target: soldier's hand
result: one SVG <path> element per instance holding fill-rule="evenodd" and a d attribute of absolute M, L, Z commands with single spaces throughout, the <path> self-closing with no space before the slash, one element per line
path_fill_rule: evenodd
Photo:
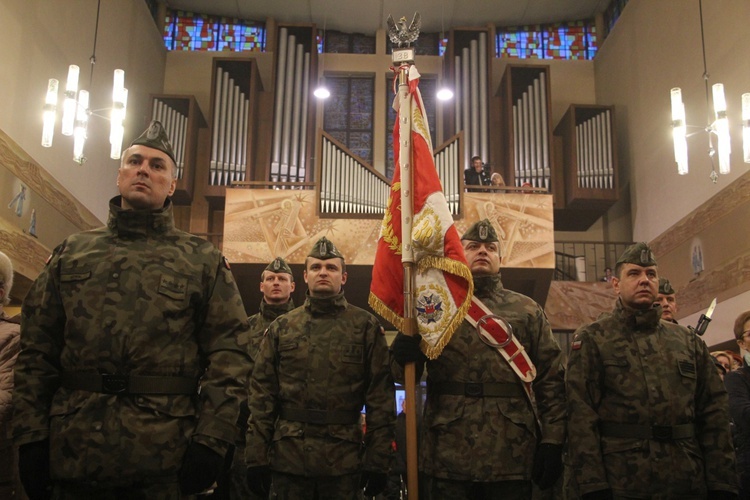
<path fill-rule="evenodd" d="M 422 352 L 420 348 L 421 336 L 417 334 L 412 336 L 406 335 L 399 332 L 393 341 L 391 347 L 394 359 L 402 366 L 410 362 L 415 362 L 420 363 L 425 362 L 427 358 Z"/>
<path fill-rule="evenodd" d="M 559 477 L 563 470 L 562 459 L 562 445 L 547 443 L 542 443 L 537 448 L 534 458 L 532 473 L 532 479 L 534 483 L 538 485 L 540 489 L 544 490 L 553 486 Z"/>
<path fill-rule="evenodd" d="M 18 458 L 18 466 L 20 479 L 22 483 L 27 496 L 31 500 L 47 500 L 51 498 L 50 460 L 49 447 L 49 440 L 40 441 L 24 444 L 19 447 Z"/>
<path fill-rule="evenodd" d="M 364 495 L 367 497 L 373 497 L 381 493 L 385 488 L 387 484 L 387 474 L 382 472 L 364 471 L 361 476 L 360 487 L 364 489 Z"/>
<path fill-rule="evenodd" d="M 246 476 L 248 488 L 257 495 L 267 498 L 270 492 L 271 480 L 271 474 L 269 466 L 253 466 L 247 468 Z"/>
<path fill-rule="evenodd" d="M 607 489 L 605 490 L 601 490 L 587 493 L 582 495 L 582 500 L 613 500 L 613 494 L 611 489 Z"/>
<path fill-rule="evenodd" d="M 204 491 L 208 489 L 218 480 L 225 462 L 224 457 L 201 443 L 191 442 L 188 447 L 184 457 L 182 467 L 179 474 L 179 483 L 182 494 L 187 495 L 193 495 Z"/>

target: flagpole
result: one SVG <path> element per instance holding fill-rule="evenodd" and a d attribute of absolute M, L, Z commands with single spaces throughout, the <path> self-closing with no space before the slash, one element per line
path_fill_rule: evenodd
<path fill-rule="evenodd" d="M 418 333 L 415 313 L 413 292 L 414 286 L 414 253 L 412 243 L 413 205 L 413 174 L 411 136 L 411 96 L 409 92 L 409 71 L 412 60 L 403 62 L 399 68 L 398 78 L 399 110 L 398 114 L 399 126 L 399 136 L 398 140 L 401 183 L 401 226 L 404 308 L 404 324 L 403 333 L 412 336 Z M 404 370 L 407 453 L 407 486 L 408 498 L 418 499 L 417 417 L 416 400 L 416 377 L 415 362 L 405 364 Z"/>

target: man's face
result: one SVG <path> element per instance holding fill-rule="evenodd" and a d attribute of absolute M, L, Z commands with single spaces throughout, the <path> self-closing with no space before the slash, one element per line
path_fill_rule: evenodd
<path fill-rule="evenodd" d="M 615 291 L 620 297 L 624 305 L 633 309 L 646 309 L 651 308 L 656 300 L 658 288 L 658 278 L 656 266 L 643 267 L 636 264 L 624 263 L 618 276 L 612 278 L 613 287 Z"/>
<path fill-rule="evenodd" d="M 325 260 L 318 259 L 313 257 L 308 257 L 304 274 L 304 279 L 312 296 L 321 297 L 331 296 L 339 293 L 347 278 L 347 273 L 342 271 L 342 259 L 337 257 Z"/>
<path fill-rule="evenodd" d="M 663 310 L 662 315 L 662 319 L 666 320 L 671 321 L 675 320 L 675 316 L 677 309 L 675 294 L 665 294 L 659 293 L 657 296 L 657 303 L 661 304 Z"/>
<path fill-rule="evenodd" d="M 167 197 L 174 193 L 176 186 L 176 181 L 173 177 L 174 166 L 170 157 L 164 152 L 142 145 L 136 145 L 126 149 L 118 172 L 117 185 L 122 196 L 122 209 L 157 209 L 162 207 Z"/>
<path fill-rule="evenodd" d="M 264 271 L 262 275 L 260 286 L 260 290 L 266 303 L 273 304 L 283 304 L 287 302 L 295 288 L 295 284 L 292 280 L 292 276 L 287 273 L 275 273 L 271 271 Z"/>
<path fill-rule="evenodd" d="M 473 160 L 472 161 L 472 165 L 475 170 L 475 171 L 480 172 L 482 169 L 482 163 L 481 159 L 475 159 Z"/>
<path fill-rule="evenodd" d="M 494 275 L 499 272 L 501 261 L 498 242 L 490 242 L 488 243 L 469 240 L 462 240 L 463 247 L 468 264 L 473 276 L 485 276 Z"/>

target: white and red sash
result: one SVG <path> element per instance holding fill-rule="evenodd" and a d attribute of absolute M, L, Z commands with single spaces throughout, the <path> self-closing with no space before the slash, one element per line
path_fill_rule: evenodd
<path fill-rule="evenodd" d="M 508 331 L 502 323 L 496 320 L 497 316 L 474 295 L 467 314 L 464 319 L 477 329 L 479 334 L 485 338 L 503 357 L 522 381 L 526 384 L 530 384 L 536 376 L 536 369 L 524 347 L 510 331 Z"/>

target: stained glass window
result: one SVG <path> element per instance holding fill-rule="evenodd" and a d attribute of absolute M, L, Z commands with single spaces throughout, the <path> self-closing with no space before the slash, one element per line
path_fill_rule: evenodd
<path fill-rule="evenodd" d="M 574 22 L 499 28 L 496 37 L 496 49 L 498 57 L 525 59 L 593 59 L 597 50 L 596 29 L 591 21 L 575 21 Z"/>
<path fill-rule="evenodd" d="M 422 32 L 419 36 L 414 45 L 416 55 L 428 55 L 441 56 L 444 54 L 447 43 L 447 38 L 441 37 L 439 33 L 426 33 Z M 387 43 L 387 50 L 389 54 L 392 53 L 393 47 L 392 43 L 388 38 Z"/>
<path fill-rule="evenodd" d="M 331 94 L 330 98 L 325 101 L 323 125 L 323 129 L 368 164 L 372 164 L 374 97 L 374 78 L 370 76 L 331 76 L 326 78 Z"/>
<path fill-rule="evenodd" d="M 318 30 L 317 41 L 318 39 L 318 53 L 323 53 L 323 43 L 325 43 L 325 53 L 332 53 L 369 54 L 375 54 L 376 50 L 376 37 L 355 33 L 347 33 L 331 30 L 325 31 L 325 40 L 323 40 L 323 30 Z"/>
<path fill-rule="evenodd" d="M 266 31 L 263 23 L 232 18 L 205 15 L 188 12 L 171 10 L 167 16 L 163 36 L 167 50 L 208 51 L 242 51 L 261 52 L 265 51 Z"/>
<path fill-rule="evenodd" d="M 437 80 L 430 78 L 420 77 L 419 87 L 423 102 L 426 116 L 428 121 L 433 148 L 435 147 L 437 115 L 437 101 L 436 97 L 437 87 Z M 386 134 L 386 177 L 392 180 L 394 171 L 393 130 L 396 118 L 396 113 L 392 107 L 394 94 L 392 77 L 388 76 L 386 84 L 387 125 Z"/>
<path fill-rule="evenodd" d="M 628 2 L 628 0 L 612 0 L 609 6 L 604 13 L 604 25 L 605 33 L 603 34 L 603 38 L 607 36 L 611 31 L 622 12 L 625 6 Z"/>

